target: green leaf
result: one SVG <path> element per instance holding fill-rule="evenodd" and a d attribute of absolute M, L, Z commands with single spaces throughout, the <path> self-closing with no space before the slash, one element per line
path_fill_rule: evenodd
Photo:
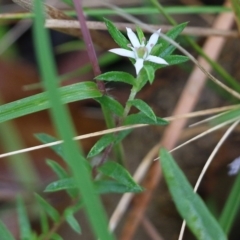
<path fill-rule="evenodd" d="M 67 178 L 69 177 L 69 175 L 63 167 L 59 165 L 56 161 L 48 160 L 47 161 L 47 166 L 48 164 L 51 168 L 57 175 L 60 179 Z"/>
<path fill-rule="evenodd" d="M 119 164 L 115 162 L 110 161 L 103 164 L 103 165 L 98 168 L 98 171 L 105 175 L 114 179 L 118 182 L 124 185 L 133 191 L 139 192 L 142 191 L 142 188 L 137 184 L 129 173 L 124 167 Z"/>
<path fill-rule="evenodd" d="M 155 72 L 154 68 L 150 65 L 146 65 L 145 63 L 144 68 L 147 74 L 148 79 L 151 85 L 153 83 L 155 76 Z"/>
<path fill-rule="evenodd" d="M 45 189 L 44 192 L 52 192 L 64 190 L 68 189 L 72 189 L 77 188 L 76 184 L 73 178 L 64 178 L 66 179 L 61 179 L 53 182 L 48 185 Z"/>
<path fill-rule="evenodd" d="M 59 140 L 45 133 L 36 133 L 38 134 L 34 134 L 37 139 L 41 142 L 45 144 L 57 141 L 59 141 Z M 55 153 L 59 155 L 60 157 L 64 159 L 64 156 L 62 146 L 63 145 L 59 144 L 57 145 L 51 146 L 51 149 L 53 149 Z"/>
<path fill-rule="evenodd" d="M 69 174 L 56 162 L 51 160 L 47 160 L 47 163 L 57 175 L 60 178 L 58 179 L 62 179 L 69 178 Z M 67 190 L 67 192 L 71 198 L 76 198 L 78 195 L 78 193 L 76 189 L 71 189 Z"/>
<path fill-rule="evenodd" d="M 106 193 L 116 193 L 135 192 L 141 192 L 142 188 L 138 185 L 136 183 L 131 185 L 126 185 L 122 183 L 110 180 L 97 180 L 99 181 L 94 181 L 94 185 L 97 193 L 101 194 Z M 72 178 L 67 178 L 69 179 L 62 179 L 49 184 L 44 191 L 47 192 L 52 192 L 64 190 L 69 189 L 73 189 L 77 188 L 76 184 Z"/>
<path fill-rule="evenodd" d="M 211 120 L 210 121 L 210 125 L 213 125 L 214 126 L 231 120 L 235 120 L 240 117 L 240 109 L 238 108 L 239 109 L 235 109 L 231 110 L 219 115 L 219 116 Z"/>
<path fill-rule="evenodd" d="M 227 239 L 224 233 L 217 222 L 211 214 L 200 197 L 194 192 L 190 184 L 180 169 L 177 165 L 172 157 L 165 149 L 161 149 L 160 155 L 160 159 L 162 170 L 170 192 L 173 198 L 175 204 L 177 208 L 183 219 L 185 219 L 187 225 L 191 230 L 197 239 L 202 240 L 225 240 Z"/>
<path fill-rule="evenodd" d="M 163 58 L 165 59 L 163 60 L 167 61 L 168 65 L 160 64 L 149 62 L 146 63 L 146 66 L 150 66 L 156 71 L 158 69 L 172 65 L 175 65 L 183 63 L 189 60 L 189 58 L 185 56 L 181 55 L 169 55 Z"/>
<path fill-rule="evenodd" d="M 156 117 L 156 121 L 155 121 L 144 114 L 145 113 L 140 112 L 140 113 L 128 115 L 124 122 L 124 125 L 140 124 L 144 124 L 159 125 L 164 125 L 168 124 L 168 122 L 162 118 Z"/>
<path fill-rule="evenodd" d="M 110 34 L 116 43 L 121 47 L 125 49 L 129 49 L 128 44 L 130 43 L 127 39 L 116 27 L 111 21 L 105 18 L 103 18 L 103 19 L 108 30 Z"/>
<path fill-rule="evenodd" d="M 139 99 L 135 99 L 127 102 L 129 103 L 133 106 L 134 106 L 138 109 L 148 117 L 151 118 L 155 123 L 157 120 L 156 116 L 151 108 L 148 104 L 143 101 Z"/>
<path fill-rule="evenodd" d="M 15 240 L 15 239 L 8 229 L 7 229 L 5 225 L 1 220 L 0 223 L 0 235 L 2 240 Z"/>
<path fill-rule="evenodd" d="M 109 96 L 103 96 L 99 98 L 95 98 L 95 100 L 99 102 L 102 105 L 104 105 L 104 107 L 108 108 L 112 113 L 120 117 L 124 116 L 123 115 L 124 109 L 122 105 L 117 101 L 111 97 Z"/>
<path fill-rule="evenodd" d="M 121 183 L 115 181 L 107 180 L 99 180 L 94 182 L 96 190 L 99 194 L 112 193 L 122 193 L 131 192 L 138 193 L 142 192 L 142 188 L 132 188 Z"/>
<path fill-rule="evenodd" d="M 51 240 L 63 240 L 63 238 L 59 235 L 57 233 L 53 233 L 51 236 Z"/>
<path fill-rule="evenodd" d="M 39 195 L 36 193 L 35 192 L 35 196 L 38 202 L 42 208 L 51 218 L 54 222 L 58 222 L 60 218 L 60 216 L 57 210 L 53 207 L 44 199 Z"/>
<path fill-rule="evenodd" d="M 134 87 L 136 84 L 136 79 L 130 74 L 125 72 L 115 71 L 110 71 L 112 72 L 107 72 L 100 75 L 96 77 L 95 78 L 95 79 L 100 80 L 111 82 L 111 81 L 116 82 L 122 82 L 133 85 Z"/>
<path fill-rule="evenodd" d="M 94 145 L 89 152 L 87 156 L 87 158 L 90 158 L 100 153 L 109 145 L 114 142 L 114 135 L 112 134 L 107 134 L 103 136 L 94 144 Z"/>
<path fill-rule="evenodd" d="M 233 187 L 232 187 L 229 195 L 222 211 L 219 219 L 219 223 L 222 228 L 227 235 L 230 232 L 231 228 L 233 225 L 234 221 L 238 215 L 240 207 L 240 190 L 239 192 L 240 186 L 240 175 L 239 173 L 235 180 Z"/>
<path fill-rule="evenodd" d="M 61 1 L 68 5 L 72 7 L 75 5 L 73 4 L 72 0 L 63 0 Z"/>
<path fill-rule="evenodd" d="M 139 74 L 138 74 L 136 82 L 137 86 L 136 87 L 136 91 L 139 92 L 145 85 L 148 81 L 148 78 L 147 73 L 145 68 L 141 69 L 141 70 Z M 145 66 L 149 64 L 149 62 L 145 62 L 144 64 Z"/>
<path fill-rule="evenodd" d="M 27 215 L 26 209 L 24 205 L 23 199 L 21 197 L 17 197 L 17 205 L 18 219 L 20 231 L 20 239 L 23 240 L 31 240 L 32 233 L 31 232 L 31 228 L 28 216 Z"/>
<path fill-rule="evenodd" d="M 49 230 L 49 223 L 47 215 L 45 211 L 41 211 L 43 210 L 41 208 L 39 211 L 40 220 L 41 232 L 43 235 L 47 233 Z"/>
<path fill-rule="evenodd" d="M 2 122 L 32 113 L 40 111 L 46 109 L 50 108 L 49 100 L 46 92 L 42 93 L 9 103 L 0 106 L 0 122 Z M 60 95 L 61 97 L 62 103 L 68 103 L 85 99 L 101 97 L 102 95 L 97 88 L 96 83 L 88 81 L 90 82 L 84 82 L 70 85 L 59 88 Z"/>
<path fill-rule="evenodd" d="M 142 30 L 139 26 L 136 26 L 136 30 L 138 37 L 140 43 L 142 43 L 142 42 L 145 38 L 144 34 Z"/>
<path fill-rule="evenodd" d="M 170 56 L 166 56 L 165 59 L 168 63 L 170 65 L 174 65 L 183 63 L 189 60 L 189 58 L 185 56 L 181 55 L 168 55 Z"/>
<path fill-rule="evenodd" d="M 81 232 L 81 228 L 78 222 L 75 218 L 73 214 L 75 213 L 73 211 L 70 207 L 68 210 L 67 208 L 64 212 L 64 215 L 66 219 L 66 220 L 71 228 L 76 232 L 80 234 Z"/>
<path fill-rule="evenodd" d="M 132 130 L 125 130 L 127 131 L 122 131 L 117 134 L 107 134 L 101 137 L 94 145 L 89 152 L 87 156 L 87 158 L 90 158 L 102 152 L 108 145 L 113 144 L 117 144 L 125 138 L 131 131 Z"/>
<path fill-rule="evenodd" d="M 159 57 L 163 58 L 173 53 L 176 48 L 174 45 L 171 45 L 169 46 L 163 51 L 162 52 L 160 48 L 161 53 L 160 51 Z"/>
<path fill-rule="evenodd" d="M 167 36 L 172 39 L 176 39 L 177 36 L 183 31 L 187 24 L 187 22 L 180 24 L 174 27 L 166 33 Z M 170 44 L 167 40 L 164 40 L 164 39 L 160 37 L 158 41 L 158 44 L 161 44 L 161 48 L 160 48 L 158 53 L 157 56 L 166 50 L 167 48 Z"/>

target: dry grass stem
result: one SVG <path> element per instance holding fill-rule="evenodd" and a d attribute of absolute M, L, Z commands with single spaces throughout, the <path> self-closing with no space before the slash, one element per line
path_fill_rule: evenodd
<path fill-rule="evenodd" d="M 87 134 L 81 135 L 74 138 L 73 140 L 80 140 L 89 138 L 99 136 L 110 133 L 113 133 L 130 129 L 132 129 L 149 126 L 148 124 L 135 124 L 137 125 L 123 126 L 114 128 Z M 181 115 L 177 116 L 163 118 L 166 119 L 164 120 L 171 121 L 184 118 L 189 118 L 201 116 L 218 112 L 227 111 L 225 110 L 233 109 L 239 106 L 240 105 L 232 105 L 234 106 L 229 106 L 218 108 L 210 109 Z M 40 145 L 23 149 L 10 152 L 2 154 L 0 154 L 0 158 L 2 158 L 22 153 L 41 149 L 61 144 L 64 142 L 61 140 L 50 143 Z"/>
<path fill-rule="evenodd" d="M 201 37 L 215 36 L 228 37 L 239 37 L 239 35 L 237 31 L 233 30 L 224 30 L 211 28 L 195 27 L 186 27 L 181 34 L 184 35 L 189 35 Z M 47 21 L 46 19 L 45 27 L 54 29 L 63 28 L 68 28 L 81 29 L 81 27 L 78 21 L 74 20 L 66 20 L 52 19 L 48 19 Z M 107 30 L 105 23 L 101 22 L 93 21 L 87 21 L 87 25 L 89 29 L 96 30 Z M 133 28 L 131 29 L 136 29 L 136 24 L 129 23 L 115 22 L 114 21 L 115 26 L 120 30 L 122 31 L 126 31 L 126 27 Z M 157 30 L 160 28 L 162 32 L 166 32 L 173 28 L 169 25 L 154 25 L 148 24 L 148 26 L 152 29 Z M 146 29 L 144 29 L 146 33 L 150 33 L 151 31 L 152 30 Z M 0 18 L 1 20 L 1 16 L 0 14 Z"/>

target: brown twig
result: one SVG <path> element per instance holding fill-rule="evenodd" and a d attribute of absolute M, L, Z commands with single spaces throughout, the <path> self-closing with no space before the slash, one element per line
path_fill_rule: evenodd
<path fill-rule="evenodd" d="M 189 35 L 201 37 L 217 36 L 226 37 L 239 37 L 239 35 L 238 31 L 232 30 L 224 30 L 215 28 L 193 27 L 186 27 L 181 34 L 184 35 Z M 56 29 L 61 28 L 74 28 L 78 29 L 82 27 L 78 24 L 78 21 L 59 20 L 49 19 L 48 21 L 47 19 L 45 26 L 48 28 L 52 28 Z M 107 29 L 104 23 L 103 22 L 91 21 L 86 21 L 87 25 L 89 29 L 96 30 L 105 30 Z M 136 29 L 136 24 L 119 22 L 114 22 L 114 24 L 119 30 L 126 31 L 126 27 L 133 28 L 131 29 Z M 155 29 L 156 30 L 161 29 L 162 32 L 167 32 L 173 27 L 169 25 L 156 25 L 148 24 L 149 28 Z M 150 33 L 149 29 L 144 29 L 144 32 L 149 33 Z M 1 20 L 1 16 L 0 14 L 0 18 Z"/>

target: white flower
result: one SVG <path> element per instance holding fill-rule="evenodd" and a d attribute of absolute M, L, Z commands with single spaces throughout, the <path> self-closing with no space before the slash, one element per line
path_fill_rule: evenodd
<path fill-rule="evenodd" d="M 240 170 L 240 157 L 237 158 L 232 162 L 227 166 L 229 166 L 229 170 L 228 174 L 231 175 L 236 175 Z"/>
<path fill-rule="evenodd" d="M 132 30 L 131 28 L 126 28 L 128 37 L 131 43 L 131 46 L 129 46 L 132 50 L 132 51 L 121 48 L 117 48 L 109 50 L 109 51 L 119 55 L 131 58 L 134 58 L 136 61 L 134 65 L 136 70 L 136 74 L 138 75 L 138 74 L 143 67 L 143 65 L 144 61 L 148 61 L 160 64 L 164 64 L 168 65 L 168 64 L 165 60 L 161 58 L 156 56 L 150 55 L 152 49 L 156 44 L 158 40 L 161 29 L 160 29 L 152 34 L 147 44 L 145 46 L 144 39 L 142 39 L 141 43 L 136 35 Z"/>

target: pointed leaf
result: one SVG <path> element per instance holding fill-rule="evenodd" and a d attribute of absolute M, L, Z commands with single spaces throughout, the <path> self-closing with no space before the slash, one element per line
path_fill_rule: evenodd
<path fill-rule="evenodd" d="M 6 227 L 2 221 L 0 221 L 0 235 L 2 240 L 15 240 L 13 236 L 10 232 Z"/>
<path fill-rule="evenodd" d="M 40 111 L 46 109 L 50 108 L 50 104 L 46 92 L 25 98 L 9 103 L 0 106 L 0 122 L 2 122 L 32 113 Z M 88 81 L 90 82 L 85 82 L 74 84 L 67 86 L 59 88 L 61 98 L 63 104 L 77 101 L 85 99 L 101 97 L 102 95 L 98 89 L 95 83 Z"/>
<path fill-rule="evenodd" d="M 94 145 L 89 152 L 87 156 L 87 158 L 90 158 L 100 153 L 101 152 L 109 145 L 113 142 L 114 142 L 114 135 L 112 134 L 107 134 L 103 136 L 94 144 Z"/>
<path fill-rule="evenodd" d="M 115 71 L 110 71 L 112 72 L 107 72 L 100 75 L 96 77 L 95 78 L 95 79 L 100 80 L 107 81 L 112 82 L 110 81 L 117 82 L 122 82 L 133 85 L 134 87 L 136 84 L 136 79 L 130 74 L 125 72 Z"/>
<path fill-rule="evenodd" d="M 210 123 L 210 125 L 214 126 L 225 122 L 239 118 L 240 114 L 240 109 L 238 108 L 236 109 L 230 110 L 225 112 L 221 114 L 215 118 L 209 121 Z"/>
<path fill-rule="evenodd" d="M 137 84 L 136 89 L 137 93 L 138 92 L 145 86 L 148 81 L 148 76 L 145 68 L 143 68 L 140 72 L 137 77 L 136 84 Z M 150 62 L 145 62 L 144 65 L 152 64 Z"/>
<path fill-rule="evenodd" d="M 134 106 L 138 109 L 148 117 L 152 119 L 155 123 L 157 119 L 153 111 L 149 105 L 143 101 L 139 99 L 135 99 L 127 102 L 129 103 L 133 106 Z"/>
<path fill-rule="evenodd" d="M 155 64 L 157 63 L 148 62 L 147 61 L 146 66 L 150 66 L 156 71 L 158 69 L 172 65 L 180 64 L 185 62 L 189 60 L 189 58 L 185 56 L 181 55 L 169 55 L 165 57 L 164 56 L 164 60 L 170 65 Z"/>
<path fill-rule="evenodd" d="M 95 144 L 88 153 L 87 158 L 91 158 L 91 157 L 95 156 L 100 153 L 108 146 L 111 144 L 116 144 L 123 140 L 131 131 L 132 130 L 128 130 L 120 132 L 117 134 L 107 134 L 101 137 Z"/>
<path fill-rule="evenodd" d="M 129 42 L 125 36 L 121 33 L 111 21 L 105 18 L 103 18 L 103 19 L 108 30 L 110 34 L 116 43 L 121 47 L 125 49 L 128 49 L 128 46 Z"/>
<path fill-rule="evenodd" d="M 39 210 L 40 220 L 41 232 L 42 234 L 46 234 L 49 230 L 49 223 L 47 215 L 45 211 L 42 211 L 42 209 Z"/>
<path fill-rule="evenodd" d="M 98 171 L 105 175 L 114 179 L 118 182 L 124 185 L 133 191 L 142 191 L 142 188 L 137 184 L 129 173 L 124 167 L 119 164 L 118 163 L 109 161 L 110 162 L 107 162 L 98 168 Z"/>
<path fill-rule="evenodd" d="M 74 213 L 71 208 L 70 209 L 66 209 L 64 213 L 64 215 L 66 219 L 66 220 L 71 228 L 76 232 L 80 234 L 81 232 L 81 228 L 78 222 L 75 218 L 73 214 L 74 214 Z"/>
<path fill-rule="evenodd" d="M 34 135 L 36 136 L 35 137 L 43 143 L 45 144 L 57 141 L 59 141 L 59 140 L 53 137 L 52 136 L 45 133 L 38 133 Z M 62 146 L 60 143 L 59 145 L 57 145 L 51 146 L 51 149 L 53 149 L 55 153 L 59 155 L 60 157 L 64 159 L 64 156 Z"/>
<path fill-rule="evenodd" d="M 183 23 L 173 27 L 173 28 L 166 33 L 167 36 L 172 39 L 176 39 L 177 36 L 183 31 L 187 24 L 187 22 Z M 158 41 L 158 44 L 161 44 L 162 47 L 160 48 L 158 53 L 157 56 L 166 50 L 166 48 L 171 44 L 166 40 L 164 40 L 164 39 L 160 37 Z"/>
<path fill-rule="evenodd" d="M 165 58 L 167 56 L 173 53 L 176 48 L 174 45 L 172 45 L 168 46 L 164 51 L 159 50 L 161 51 L 159 55 L 159 57 Z M 158 44 L 157 46 L 159 46 Z"/>
<path fill-rule="evenodd" d="M 141 44 L 142 40 L 146 39 L 145 38 L 144 34 L 142 30 L 139 26 L 136 26 L 136 30 L 138 37 L 138 38 Z"/>
<path fill-rule="evenodd" d="M 63 240 L 63 238 L 59 235 L 57 233 L 53 233 L 51 236 L 51 240 Z"/>
<path fill-rule="evenodd" d="M 17 205 L 18 219 L 20 231 L 20 239 L 23 240 L 30 240 L 32 235 L 31 230 L 30 221 L 29 223 L 29 218 L 28 218 L 26 209 L 24 205 L 23 199 L 20 197 L 18 197 L 17 200 Z"/>
<path fill-rule="evenodd" d="M 48 164 L 51 168 L 57 175 L 60 179 L 67 178 L 69 177 L 69 175 L 63 167 L 59 165 L 56 161 L 48 160 L 47 161 L 47 166 Z"/>
<path fill-rule="evenodd" d="M 170 65 L 174 65 L 183 63 L 189 60 L 189 58 L 185 56 L 181 55 L 168 55 L 170 56 L 166 56 L 165 59 L 168 63 Z"/>
<path fill-rule="evenodd" d="M 131 192 L 138 193 L 142 192 L 142 188 L 139 187 L 139 188 L 130 187 L 118 182 L 109 180 L 99 180 L 94 182 L 96 190 L 99 194 L 112 193 L 122 193 Z"/>
<path fill-rule="evenodd" d="M 155 72 L 154 68 L 150 65 L 146 65 L 145 63 L 144 68 L 147 74 L 148 79 L 151 85 L 153 83 L 155 76 Z"/>
<path fill-rule="evenodd" d="M 64 178 L 66 179 L 61 179 L 53 182 L 48 185 L 45 189 L 44 192 L 52 192 L 64 190 L 71 189 L 73 189 L 77 187 L 75 182 L 73 178 Z"/>
<path fill-rule="evenodd" d="M 69 178 L 69 174 L 56 162 L 51 160 L 47 160 L 47 163 L 57 175 L 60 178 L 58 179 L 62 179 Z M 75 198 L 78 196 L 78 191 L 75 189 L 68 189 L 67 192 L 68 193 L 70 197 Z"/>
<path fill-rule="evenodd" d="M 100 98 L 96 98 L 95 100 L 99 102 L 102 105 L 104 105 L 104 107 L 108 108 L 111 112 L 120 117 L 124 116 L 123 115 L 124 109 L 122 105 L 117 101 L 111 97 L 109 96 L 103 96 Z"/>
<path fill-rule="evenodd" d="M 39 195 L 36 193 L 35 192 L 35 196 L 38 202 L 41 206 L 44 211 L 46 211 L 46 212 L 51 218 L 54 222 L 58 222 L 60 218 L 60 216 L 57 210 L 53 207 L 44 199 Z"/>
<path fill-rule="evenodd" d="M 163 148 L 160 153 L 160 161 L 164 176 L 171 194 L 173 198 L 175 204 L 181 216 L 185 219 L 186 223 L 198 240 L 225 240 L 227 239 L 224 233 L 217 222 L 211 214 L 198 194 L 194 193 L 192 188 L 190 184 L 180 169 L 175 162 L 171 155 Z"/>
<path fill-rule="evenodd" d="M 124 125 L 140 124 L 144 124 L 159 125 L 165 125 L 169 123 L 165 120 L 161 118 L 157 117 L 155 121 L 145 115 L 144 113 L 140 112 L 140 113 L 128 115 L 124 122 Z"/>

